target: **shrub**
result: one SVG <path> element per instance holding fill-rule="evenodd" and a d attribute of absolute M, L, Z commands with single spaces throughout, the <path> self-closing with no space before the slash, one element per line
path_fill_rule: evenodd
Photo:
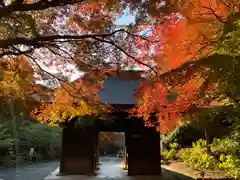
<path fill-rule="evenodd" d="M 169 160 L 174 160 L 176 157 L 176 155 L 178 151 L 177 148 L 178 150 L 178 145 L 175 141 L 174 143 L 171 143 L 170 146 L 170 150 L 164 149 L 161 150 L 161 154 L 164 160 L 168 161 Z"/>
<path fill-rule="evenodd" d="M 200 139 L 197 141 L 192 143 L 193 148 L 200 149 L 206 150 L 204 149 L 207 148 L 207 144 L 206 140 Z"/>
<path fill-rule="evenodd" d="M 207 144 L 205 140 L 200 139 L 199 141 L 193 143 L 193 148 L 189 148 L 183 149 L 180 150 L 180 158 L 185 162 L 189 164 L 195 169 L 197 169 L 203 172 L 203 171 L 215 169 L 217 162 L 213 156 L 207 153 Z"/>
<path fill-rule="evenodd" d="M 173 160 L 175 158 L 177 151 L 174 149 L 169 150 L 163 149 L 161 153 L 162 153 L 162 156 L 164 160 Z"/>
<path fill-rule="evenodd" d="M 215 138 L 211 146 L 212 151 L 217 155 L 219 161 L 218 162 L 218 167 L 222 172 L 225 176 L 229 177 L 240 178 L 240 156 L 239 158 L 240 150 L 240 143 L 234 140 L 235 139 L 225 138 L 221 139 Z"/>
<path fill-rule="evenodd" d="M 12 149 L 14 141 L 14 140 L 11 136 L 11 134 L 7 131 L 6 126 L 5 124 L 0 124 L 0 157 L 6 155 L 8 151 L 9 152 Z"/>
<path fill-rule="evenodd" d="M 201 152 L 201 151 L 195 148 L 191 149 L 182 149 L 180 152 L 180 158 L 185 162 L 189 164 L 195 169 L 197 169 L 203 171 L 214 169 L 214 167 L 216 167 L 217 162 L 214 158 L 214 157 L 205 152 Z"/>
<path fill-rule="evenodd" d="M 229 177 L 233 177 L 237 179 L 240 178 L 240 161 L 239 157 L 232 155 L 226 155 L 222 154 L 220 157 L 220 161 L 218 165 L 219 169 L 223 172 L 224 172 L 225 176 Z"/>
<path fill-rule="evenodd" d="M 179 146 L 178 143 L 174 142 L 170 144 L 170 149 L 176 149 L 174 150 L 178 149 Z"/>
<path fill-rule="evenodd" d="M 199 139 L 198 141 L 193 143 L 193 147 L 191 148 L 180 149 L 180 158 L 185 162 L 189 164 L 195 169 L 202 171 L 204 173 L 209 170 L 212 170 L 219 169 L 225 177 L 232 178 L 240 178 L 240 161 L 239 156 L 236 155 L 239 149 L 238 150 L 239 146 L 236 142 L 235 144 L 231 139 L 214 139 L 213 144 L 211 144 L 211 148 L 216 152 L 220 154 L 220 155 L 216 157 L 209 153 L 208 154 L 207 148 L 207 144 L 205 140 Z"/>
<path fill-rule="evenodd" d="M 212 145 L 211 143 L 211 148 L 212 152 L 213 152 L 220 156 L 222 154 L 226 154 L 224 155 L 231 154 L 236 155 L 240 153 L 240 143 L 229 138 L 222 138 L 224 139 L 215 138 L 213 141 Z"/>

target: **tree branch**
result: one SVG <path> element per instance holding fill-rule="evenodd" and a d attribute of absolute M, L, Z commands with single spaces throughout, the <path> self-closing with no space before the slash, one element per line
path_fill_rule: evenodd
<path fill-rule="evenodd" d="M 147 67 L 151 70 L 157 75 L 155 76 L 158 76 L 158 72 L 152 67 L 149 65 L 145 63 L 140 61 L 141 60 L 136 59 L 135 57 L 128 53 L 122 48 L 116 44 L 112 41 L 110 41 L 96 37 L 93 38 L 95 39 L 102 42 L 109 44 L 115 47 L 127 56 L 129 57 L 138 63 L 143 65 Z"/>
<path fill-rule="evenodd" d="M 28 49 L 30 50 L 22 51 L 17 51 L 19 52 L 12 51 L 8 51 L 1 53 L 0 54 L 0 58 L 4 56 L 12 55 L 17 56 L 21 55 L 25 53 L 29 53 L 33 52 L 34 49 Z"/>
<path fill-rule="evenodd" d="M 60 35 L 46 36 L 38 37 L 30 39 L 24 38 L 12 38 L 1 40 L 0 41 L 0 49 L 6 49 L 11 48 L 17 45 L 21 45 L 32 46 L 33 48 L 37 47 L 37 48 L 49 46 L 50 44 L 59 43 L 69 42 L 74 41 L 78 41 L 84 39 L 91 39 L 112 45 L 113 46 L 132 59 L 140 64 L 141 64 L 147 67 L 151 70 L 158 76 L 157 72 L 154 68 L 147 64 L 137 59 L 132 55 L 127 52 L 121 47 L 112 41 L 105 39 L 119 32 L 122 32 L 127 33 L 133 37 L 142 38 L 141 36 L 132 34 L 124 29 L 120 29 L 107 34 L 94 34 L 74 35 Z M 5 53 L 1 54 L 0 53 L 0 57 L 7 54 Z M 145 37 L 144 40 L 146 39 Z"/>
<path fill-rule="evenodd" d="M 20 45 L 33 46 L 42 46 L 43 48 L 43 44 L 41 45 L 41 43 L 48 42 L 56 42 L 56 40 L 68 40 L 69 41 L 74 40 L 78 40 L 82 39 L 91 38 L 95 36 L 102 36 L 100 35 L 91 35 L 88 34 L 84 35 L 75 36 L 67 35 L 63 36 L 59 35 L 47 36 L 38 37 L 30 39 L 24 38 L 10 38 L 2 40 L 0 40 L 0 48 L 5 49 L 6 49 L 15 45 Z M 60 42 L 62 41 L 58 41 Z"/>
<path fill-rule="evenodd" d="M 19 45 L 36 46 L 41 46 L 41 43 L 48 42 L 68 42 L 76 40 L 86 39 L 90 38 L 95 39 L 95 37 L 99 37 L 104 38 L 111 36 L 112 36 L 117 33 L 122 31 L 123 32 L 127 32 L 126 30 L 122 29 L 120 29 L 107 34 L 93 34 L 75 35 L 59 35 L 45 36 L 41 36 L 34 38 L 30 39 L 26 38 L 21 38 L 19 37 L 15 38 L 11 38 L 0 40 L 0 48 L 5 49 L 6 49 L 14 45 Z M 142 36 L 138 36 L 139 38 Z M 133 35 L 132 33 L 131 35 Z M 135 36 L 137 36 L 136 34 Z M 65 40 L 67 41 L 64 41 Z"/>
<path fill-rule="evenodd" d="M 35 3 L 29 4 L 23 4 L 23 0 L 18 0 L 14 2 L 7 6 L 1 7 L 0 10 L 0 18 L 5 17 L 9 15 L 14 12 L 23 11 L 32 11 L 43 10 L 52 7 L 56 7 L 68 5 L 72 4 L 81 3 L 85 1 L 83 0 L 55 0 L 49 1 L 45 0 L 41 0 Z"/>
<path fill-rule="evenodd" d="M 43 69 L 41 66 L 34 58 L 27 54 L 25 54 L 25 56 L 32 60 L 37 66 L 41 71 L 52 77 L 58 81 L 60 85 L 70 96 L 75 97 L 71 92 L 67 90 L 68 89 L 64 87 L 64 84 L 68 84 L 72 88 L 78 91 L 78 92 L 82 99 L 86 101 L 87 102 L 88 102 L 84 95 L 73 86 L 75 85 L 73 85 L 69 82 L 65 80 L 60 78 L 53 74 Z"/>
<path fill-rule="evenodd" d="M 201 6 L 201 7 L 210 11 L 212 15 L 213 14 L 216 18 L 216 19 L 225 24 L 228 22 L 225 21 L 217 14 L 216 13 L 210 6 L 210 5 L 209 3 L 209 7 L 205 6 Z"/>
<path fill-rule="evenodd" d="M 239 62 L 240 62 L 240 56 L 233 57 L 233 56 L 217 54 L 213 54 L 213 55 L 199 59 L 195 61 L 189 61 L 178 67 L 169 71 L 163 73 L 159 75 L 160 79 L 168 81 L 167 80 L 171 77 L 172 77 L 175 79 L 179 76 L 183 79 L 186 77 L 183 75 L 184 71 L 188 70 L 192 70 L 196 71 L 197 70 L 201 70 L 202 67 L 205 66 L 209 67 L 209 64 L 215 64 L 220 63 L 219 60 L 222 59 L 226 61 L 231 60 L 234 58 Z"/>

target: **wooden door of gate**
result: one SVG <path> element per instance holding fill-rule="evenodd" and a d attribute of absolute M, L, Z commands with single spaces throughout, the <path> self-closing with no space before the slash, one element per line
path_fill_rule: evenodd
<path fill-rule="evenodd" d="M 154 128 L 141 128 L 141 130 L 132 131 L 126 132 L 126 142 L 128 157 L 128 175 L 157 175 L 161 174 L 160 142 L 160 133 L 156 132 Z"/>
<path fill-rule="evenodd" d="M 97 141 L 97 133 L 98 132 L 93 129 L 87 129 L 83 130 L 78 128 L 70 127 L 63 129 L 62 138 L 62 152 L 60 166 L 60 174 L 93 174 L 95 170 L 96 166 L 95 164 L 96 160 L 95 154 Z"/>

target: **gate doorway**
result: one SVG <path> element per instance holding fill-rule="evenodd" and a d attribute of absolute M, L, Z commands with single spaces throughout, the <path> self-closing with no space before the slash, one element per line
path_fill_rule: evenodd
<path fill-rule="evenodd" d="M 125 163 L 124 160 L 125 139 L 125 133 L 123 132 L 99 132 L 98 147 L 96 151 L 97 161 L 97 169 L 96 173 L 98 177 L 104 178 L 121 179 L 126 175 L 125 170 L 121 167 L 121 163 Z"/>
<path fill-rule="evenodd" d="M 137 119 L 129 119 L 127 120 L 121 120 L 123 124 L 115 122 L 112 126 L 107 127 L 99 124 L 88 128 L 82 129 L 75 128 L 74 125 L 63 129 L 62 146 L 62 154 L 60 166 L 60 173 L 65 174 L 94 174 L 98 168 L 99 157 L 100 157 L 98 149 L 99 146 L 98 141 L 101 130 L 107 131 L 108 127 L 109 129 L 108 133 L 115 129 L 115 131 L 120 132 L 122 131 L 125 132 L 125 136 L 124 140 L 127 157 L 126 161 L 128 165 L 128 175 L 159 175 L 161 171 L 160 168 L 160 136 L 159 132 L 156 132 L 155 128 L 150 128 L 144 127 L 144 123 L 143 120 Z"/>

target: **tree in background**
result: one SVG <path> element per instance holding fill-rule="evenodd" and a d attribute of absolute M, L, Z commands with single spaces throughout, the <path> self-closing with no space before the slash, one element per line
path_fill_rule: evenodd
<path fill-rule="evenodd" d="M 3 124 L 0 124 L 0 140 L 1 144 L 0 149 L 0 165 L 1 167 L 4 163 L 3 160 L 6 155 L 12 150 L 13 146 L 14 140 L 9 132 L 7 132 L 7 130 L 5 126 L 7 125 Z"/>
<path fill-rule="evenodd" d="M 60 143 L 54 143 L 54 141 L 60 141 L 60 130 L 55 131 L 55 137 L 50 137 L 54 135 L 54 130 L 48 128 L 44 126 L 45 128 L 37 126 L 36 122 L 30 118 L 29 113 L 35 108 L 39 107 L 42 103 L 33 97 L 36 92 L 43 97 L 47 96 L 46 95 L 46 91 L 40 86 L 34 83 L 33 69 L 25 57 L 18 57 L 16 58 L 6 58 L 2 59 L 0 64 L 2 71 L 0 83 L 0 87 L 1 95 L 0 97 L 1 105 L 0 113 L 1 117 L 0 125 L 1 129 L 0 149 L 1 153 L 1 166 L 4 165 L 10 166 L 17 163 L 21 163 L 23 160 L 23 156 L 27 157 L 27 153 L 24 152 L 29 151 L 31 147 L 36 147 L 37 143 L 38 143 L 37 139 L 41 139 L 42 148 L 49 149 L 45 143 L 58 147 L 58 154 L 60 147 Z M 38 136 L 37 133 L 33 134 L 33 131 L 38 131 Z M 29 137 L 35 138 L 33 140 L 29 140 Z M 47 134 L 48 130 L 50 132 Z"/>

